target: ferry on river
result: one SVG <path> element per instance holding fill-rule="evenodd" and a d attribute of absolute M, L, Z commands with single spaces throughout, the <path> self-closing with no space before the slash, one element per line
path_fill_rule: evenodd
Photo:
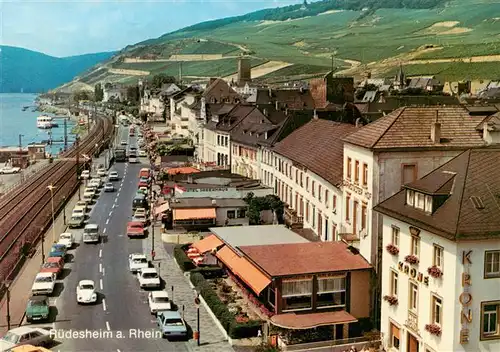
<path fill-rule="evenodd" d="M 37 127 L 41 129 L 50 129 L 58 126 L 58 124 L 54 122 L 53 118 L 49 116 L 45 115 L 42 115 L 37 118 Z"/>

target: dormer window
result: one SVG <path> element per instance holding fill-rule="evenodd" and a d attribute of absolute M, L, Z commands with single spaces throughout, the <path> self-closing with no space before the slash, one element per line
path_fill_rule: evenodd
<path fill-rule="evenodd" d="M 432 213 L 433 209 L 433 196 L 407 189 L 406 192 L 406 204 L 420 210 L 422 210 L 428 213 Z"/>

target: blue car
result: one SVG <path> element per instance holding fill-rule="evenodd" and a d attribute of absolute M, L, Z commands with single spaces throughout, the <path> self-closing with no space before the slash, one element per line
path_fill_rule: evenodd
<path fill-rule="evenodd" d="M 157 323 L 162 333 L 163 338 L 178 337 L 187 337 L 188 333 L 187 327 L 179 312 L 177 311 L 158 311 L 157 314 Z"/>
<path fill-rule="evenodd" d="M 50 251 L 49 256 L 50 257 L 60 257 L 64 258 L 66 254 L 66 246 L 62 244 L 53 244 Z"/>

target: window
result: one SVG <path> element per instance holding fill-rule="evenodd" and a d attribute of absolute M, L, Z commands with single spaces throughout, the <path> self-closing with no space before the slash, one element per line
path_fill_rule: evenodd
<path fill-rule="evenodd" d="M 337 201 L 337 197 L 334 193 L 333 195 L 332 200 L 332 209 L 334 213 L 336 213 Z"/>
<path fill-rule="evenodd" d="M 416 283 L 410 281 L 409 286 L 409 309 L 414 312 L 416 313 L 418 309 L 418 287 Z"/>
<path fill-rule="evenodd" d="M 221 145 L 221 137 L 219 134 L 217 137 L 217 145 Z"/>
<path fill-rule="evenodd" d="M 432 196 L 426 195 L 425 196 L 425 208 L 424 210 L 429 213 L 432 213 Z"/>
<path fill-rule="evenodd" d="M 240 209 L 238 212 L 238 218 L 245 218 L 246 216 L 246 210 L 244 209 Z"/>
<path fill-rule="evenodd" d="M 415 193 L 415 197 L 414 206 L 419 209 L 424 210 L 425 208 L 425 197 L 423 194 L 416 192 Z"/>
<path fill-rule="evenodd" d="M 306 180 L 306 191 L 309 191 L 309 178 L 307 175 Z"/>
<path fill-rule="evenodd" d="M 417 173 L 416 166 L 415 164 L 403 164 L 402 167 L 402 185 L 413 182 L 415 181 L 417 177 Z"/>
<path fill-rule="evenodd" d="M 485 278 L 499 278 L 500 276 L 500 251 L 486 251 L 485 254 L 485 275 L 484 273 Z"/>
<path fill-rule="evenodd" d="M 416 236 L 412 236 L 411 241 L 411 254 L 418 257 L 419 255 L 419 250 L 420 238 Z"/>
<path fill-rule="evenodd" d="M 316 225 L 316 219 L 315 217 L 316 209 L 314 205 L 312 207 L 312 228 L 315 229 Z"/>
<path fill-rule="evenodd" d="M 336 308 L 345 307 L 346 303 L 346 280 L 345 275 L 341 277 L 318 277 L 317 281 L 318 285 L 317 298 L 317 308 Z"/>
<path fill-rule="evenodd" d="M 295 181 L 298 185 L 299 181 L 299 171 L 297 170 L 295 170 Z"/>
<path fill-rule="evenodd" d="M 442 300 L 441 298 L 434 295 L 432 295 L 432 310 L 431 315 L 433 324 L 436 324 L 441 326 L 442 322 L 442 315 L 443 311 L 442 308 Z"/>
<path fill-rule="evenodd" d="M 306 219 L 306 222 L 309 222 L 309 201 L 307 201 L 306 204 L 306 211 L 305 215 Z"/>
<path fill-rule="evenodd" d="M 235 210 L 228 210 L 227 213 L 227 218 L 230 219 L 234 219 L 235 217 Z"/>
<path fill-rule="evenodd" d="M 392 233 L 391 244 L 397 247 L 399 247 L 399 239 L 400 229 L 397 227 L 393 225 L 392 228 Z"/>
<path fill-rule="evenodd" d="M 318 185 L 318 200 L 321 201 L 322 201 L 322 186 L 320 185 Z"/>
<path fill-rule="evenodd" d="M 367 205 L 366 203 L 362 203 L 361 214 L 361 229 L 366 229 L 367 227 Z"/>
<path fill-rule="evenodd" d="M 360 170 L 360 164 L 358 160 L 356 160 L 355 163 L 355 172 L 354 176 L 355 182 L 359 184 L 359 178 L 360 174 L 359 176 Z"/>
<path fill-rule="evenodd" d="M 346 197 L 346 213 L 345 211 L 346 217 L 346 221 L 349 221 L 350 219 L 350 194 L 347 194 Z"/>
<path fill-rule="evenodd" d="M 303 172 L 300 172 L 300 186 L 303 187 Z"/>
<path fill-rule="evenodd" d="M 398 274 L 396 271 L 392 270 L 390 272 L 390 295 L 396 297 L 397 297 L 398 293 Z"/>
<path fill-rule="evenodd" d="M 493 302 L 482 302 L 481 305 L 481 339 L 499 339 L 500 337 L 499 321 L 500 307 L 500 301 L 495 301 Z"/>
<path fill-rule="evenodd" d="M 365 162 L 363 165 L 363 177 L 362 182 L 363 186 L 367 186 L 368 178 L 368 166 Z"/>
<path fill-rule="evenodd" d="M 313 197 L 315 197 L 315 181 L 312 181 L 311 186 L 311 192 Z"/>
<path fill-rule="evenodd" d="M 329 206 L 329 190 L 326 189 L 325 192 L 325 203 L 327 209 Z"/>
<path fill-rule="evenodd" d="M 444 261 L 443 253 L 444 249 L 440 246 L 435 244 L 433 246 L 433 265 L 441 269 L 443 268 L 443 259 Z"/>
<path fill-rule="evenodd" d="M 412 206 L 414 206 L 414 196 L 415 198 L 414 191 L 412 190 L 406 190 L 406 204 Z"/>
<path fill-rule="evenodd" d="M 313 283 L 311 279 L 304 279 L 302 280 L 298 280 L 282 281 L 282 288 L 283 311 L 291 311 L 309 309 L 312 307 L 312 283 Z"/>
<path fill-rule="evenodd" d="M 391 323 L 390 326 L 390 337 L 391 335 L 390 341 L 391 347 L 395 349 L 399 350 L 400 344 L 400 329 L 395 325 Z"/>
<path fill-rule="evenodd" d="M 347 178 L 350 179 L 351 179 L 352 173 L 352 161 L 350 157 L 348 157 L 347 160 Z"/>

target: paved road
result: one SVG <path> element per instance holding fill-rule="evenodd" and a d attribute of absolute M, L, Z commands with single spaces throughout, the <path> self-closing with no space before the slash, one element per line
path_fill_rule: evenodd
<path fill-rule="evenodd" d="M 102 193 L 90 213 L 88 223 L 97 223 L 104 236 L 104 241 L 97 245 L 82 243 L 70 253 L 75 257 L 67 266 L 69 274 L 59 284 L 60 295 L 52 300 L 58 311 L 56 320 L 53 326 L 58 334 L 77 332 L 87 338 L 68 338 L 59 334 L 56 339 L 62 343 L 52 349 L 56 351 L 136 351 L 188 351 L 188 343 L 181 341 L 170 342 L 159 337 L 154 318 L 149 312 L 147 305 L 147 292 L 140 289 L 136 279 L 128 270 L 128 254 L 143 251 L 143 240 L 129 240 L 126 236 L 126 224 L 132 214 L 131 205 L 137 186 L 137 179 L 141 164 L 118 163 L 112 168 L 119 173 L 121 179 L 115 183 L 116 191 L 112 193 Z M 100 295 L 97 305 L 81 306 L 76 303 L 76 288 L 78 281 L 83 279 L 93 279 Z M 121 139 L 128 139 L 127 129 L 120 129 Z M 80 243 L 82 231 L 74 231 Z M 131 138 L 129 145 L 135 143 L 135 138 Z M 97 334 L 91 339 L 89 334 Z"/>

